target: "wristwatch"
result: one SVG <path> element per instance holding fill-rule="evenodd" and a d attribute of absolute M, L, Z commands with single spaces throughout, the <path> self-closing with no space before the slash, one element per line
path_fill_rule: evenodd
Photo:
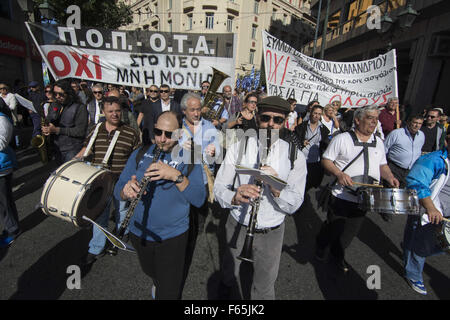
<path fill-rule="evenodd" d="M 179 184 L 179 183 L 183 182 L 183 181 L 185 177 L 183 174 L 180 174 L 175 181 L 175 184 Z"/>

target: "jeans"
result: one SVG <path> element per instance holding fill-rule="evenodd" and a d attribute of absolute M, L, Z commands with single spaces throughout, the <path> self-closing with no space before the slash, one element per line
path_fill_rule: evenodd
<path fill-rule="evenodd" d="M 13 174 L 11 173 L 5 176 L 0 176 L 0 217 L 1 221 L 4 226 L 4 230 L 3 232 L 5 236 L 14 236 L 20 233 L 19 220 L 17 209 L 13 198 L 12 189 L 12 178 Z"/>
<path fill-rule="evenodd" d="M 99 225 L 106 229 L 108 228 L 108 224 L 110 213 L 111 203 L 114 207 L 114 212 L 116 224 L 117 231 L 125 217 L 128 208 L 126 205 L 128 201 L 124 201 L 118 200 L 112 196 L 104 211 L 96 220 Z M 105 246 L 107 240 L 105 235 L 100 229 L 93 225 L 93 235 L 91 240 L 89 243 L 89 248 L 88 252 L 96 255 L 100 254 L 103 250 Z M 126 233 L 129 231 L 127 229 Z"/>
<path fill-rule="evenodd" d="M 444 253 L 438 245 L 435 230 L 436 226 L 430 223 L 426 225 L 422 226 L 420 216 L 409 215 L 405 227 L 403 243 L 404 243 L 404 268 L 406 277 L 412 280 L 423 281 L 422 274 L 426 257 L 434 255 L 442 254 Z"/>

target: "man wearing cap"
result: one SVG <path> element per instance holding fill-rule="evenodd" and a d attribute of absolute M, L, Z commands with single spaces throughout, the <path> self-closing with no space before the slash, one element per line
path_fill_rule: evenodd
<path fill-rule="evenodd" d="M 290 111 L 290 106 L 287 101 L 279 97 L 267 97 L 258 104 L 258 112 L 257 116 L 258 130 L 248 129 L 240 141 L 228 148 L 225 158 L 217 174 L 214 186 L 214 195 L 221 207 L 229 210 L 230 214 L 227 219 L 225 230 L 227 245 L 223 256 L 221 292 L 229 298 L 275 299 L 274 285 L 277 278 L 285 228 L 284 221 L 286 215 L 295 213 L 303 202 L 307 170 L 305 157 L 301 151 L 297 149 L 296 160 L 291 164 L 289 145 L 286 141 L 278 138 L 279 130 L 283 128 L 286 118 Z M 259 199 L 259 204 L 252 246 L 249 251 L 253 256 L 253 270 L 249 273 L 244 272 L 240 275 L 240 269 L 249 270 L 249 262 L 243 262 L 239 257 L 242 252 L 253 207 L 250 203 Z M 266 181 L 259 186 L 252 175 L 237 173 L 236 168 L 238 164 L 245 167 L 259 169 L 286 182 L 284 186 L 269 185 Z M 234 293 L 231 289 L 238 289 Z M 270 141 L 265 137 L 271 137 Z"/>

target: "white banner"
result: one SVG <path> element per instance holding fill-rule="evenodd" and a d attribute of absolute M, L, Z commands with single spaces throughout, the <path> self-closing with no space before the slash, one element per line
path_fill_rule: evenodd
<path fill-rule="evenodd" d="M 209 34 L 171 33 L 148 31 L 127 31 L 86 28 L 77 29 L 70 27 L 51 25 L 41 25 L 26 23 L 28 29 L 50 71 L 55 79 L 66 78 L 75 78 L 93 81 L 140 87 L 148 87 L 154 84 L 159 85 L 166 84 L 173 88 L 199 90 L 203 81 L 212 79 L 212 66 L 230 76 L 222 85 L 233 85 L 234 71 L 235 36 L 231 33 L 225 34 Z"/>
<path fill-rule="evenodd" d="M 335 62 L 316 59 L 307 56 L 297 51 L 282 41 L 263 30 L 265 71 L 268 95 L 280 96 L 286 99 L 291 98 L 296 99 L 298 104 L 307 105 L 310 101 L 317 100 L 323 106 L 337 100 L 341 102 L 343 107 L 358 107 L 374 104 L 380 106 L 385 104 L 390 97 L 398 97 L 397 80 L 397 70 L 395 50 L 369 60 L 353 62 Z"/>

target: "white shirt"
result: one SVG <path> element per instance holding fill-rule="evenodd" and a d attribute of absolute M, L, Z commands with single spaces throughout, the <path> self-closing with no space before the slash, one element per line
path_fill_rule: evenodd
<path fill-rule="evenodd" d="M 289 144 L 279 138 L 271 147 L 266 162 L 266 164 L 274 169 L 278 174 L 278 178 L 287 182 L 287 186 L 282 190 L 279 197 L 275 198 L 272 194 L 269 187 L 265 185 L 260 204 L 257 220 L 257 229 L 268 228 L 277 226 L 283 223 L 286 214 L 294 214 L 303 202 L 306 178 L 307 173 L 305 157 L 301 151 L 297 151 L 297 157 L 292 170 L 289 158 Z M 223 208 L 229 208 L 232 216 L 235 220 L 244 225 L 248 225 L 250 215 L 252 207 L 246 204 L 234 206 L 231 203 L 236 191 L 231 191 L 231 186 L 234 180 L 234 190 L 236 190 L 240 185 L 253 183 L 253 178 L 249 175 L 245 175 L 239 174 L 235 179 L 235 165 L 237 164 L 240 143 L 246 143 L 244 138 L 228 149 L 224 160 L 216 176 L 214 187 L 214 192 L 215 198 Z M 246 167 L 254 168 L 257 163 L 258 148 L 257 139 L 251 136 L 248 140 L 247 148 L 242 157 L 240 164 Z"/>
<path fill-rule="evenodd" d="M 337 168 L 341 170 L 357 156 L 361 151 L 363 147 L 361 146 L 355 146 L 350 133 L 346 132 L 334 137 L 321 158 L 333 161 Z M 368 147 L 369 159 L 369 170 L 368 175 L 380 182 L 380 166 L 387 164 L 383 141 L 378 137 L 373 134 L 366 143 L 371 143 L 375 137 L 376 139 L 376 147 Z M 358 159 L 343 172 L 352 177 L 363 175 L 364 171 L 364 155 L 362 154 Z M 332 192 L 333 196 L 345 200 L 357 203 L 358 201 L 357 197 L 347 191 L 341 184 L 338 183 L 333 187 Z"/>
<path fill-rule="evenodd" d="M 162 100 L 161 99 L 161 104 L 162 112 L 169 111 L 170 111 L 170 99 L 167 104 Z"/>
<path fill-rule="evenodd" d="M 287 123 L 288 124 L 287 128 L 291 128 L 296 125 L 297 121 L 298 115 L 296 111 L 292 111 L 294 112 L 290 112 L 288 116 Z"/>
<path fill-rule="evenodd" d="M 95 113 L 95 124 L 97 124 L 99 120 L 101 112 L 99 104 L 99 101 L 97 100 L 95 100 L 95 104 L 96 108 Z"/>
<path fill-rule="evenodd" d="M 11 111 L 15 111 L 17 108 L 17 101 L 13 93 L 7 93 L 6 97 L 1 96 Z"/>

